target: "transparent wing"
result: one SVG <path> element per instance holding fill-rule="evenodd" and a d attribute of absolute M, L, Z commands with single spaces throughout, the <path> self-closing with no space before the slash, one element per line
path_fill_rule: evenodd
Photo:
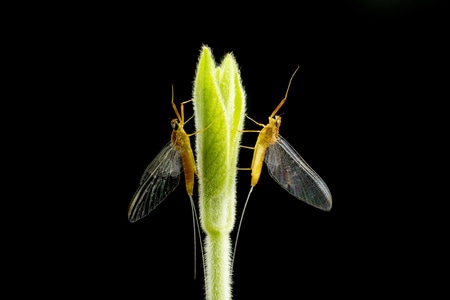
<path fill-rule="evenodd" d="M 170 141 L 158 154 L 152 162 L 148 166 L 141 177 L 140 184 L 130 203 L 128 213 L 128 218 L 130 222 L 135 222 L 146 216 L 172 192 L 176 188 L 179 183 L 180 177 L 182 171 L 181 154 L 173 147 Z"/>
<path fill-rule="evenodd" d="M 305 161 L 298 153 L 285 139 L 279 135 L 276 143 L 266 149 L 265 160 L 269 173 L 273 179 L 287 191 L 297 198 L 313 206 L 326 211 L 330 211 L 332 204 L 332 199 L 331 194 L 326 184 L 319 176 Z"/>

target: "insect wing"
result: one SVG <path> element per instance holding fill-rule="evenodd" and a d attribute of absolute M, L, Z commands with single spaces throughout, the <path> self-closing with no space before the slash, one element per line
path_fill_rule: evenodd
<path fill-rule="evenodd" d="M 172 192 L 176 188 L 179 183 L 180 177 L 182 170 L 181 156 L 178 150 L 174 148 L 170 141 L 159 153 L 155 158 L 148 166 L 141 177 L 140 184 L 130 203 L 128 213 L 128 218 L 130 222 L 135 222 L 146 216 Z"/>
<path fill-rule="evenodd" d="M 276 143 L 267 148 L 265 156 L 265 160 L 269 173 L 273 179 L 287 191 L 297 198 L 313 206 L 326 211 L 330 211 L 332 204 L 331 194 L 326 184 L 320 177 L 306 162 L 290 144 L 284 139 L 279 134 Z"/>

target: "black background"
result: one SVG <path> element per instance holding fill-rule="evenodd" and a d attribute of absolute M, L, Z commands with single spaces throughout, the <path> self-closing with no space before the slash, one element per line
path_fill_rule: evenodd
<path fill-rule="evenodd" d="M 440 126 L 441 101 L 445 98 L 437 91 L 444 82 L 440 74 L 446 38 L 443 33 L 445 15 L 438 1 L 400 1 L 384 5 L 369 1 L 335 2 L 293 6 L 262 6 L 243 11 L 243 7 L 180 6 L 174 2 L 171 7 L 88 7 L 64 10 L 39 29 L 29 26 L 30 44 L 42 54 L 31 58 L 29 64 L 36 63 L 32 76 L 41 77 L 41 70 L 51 73 L 35 90 L 42 98 L 36 106 L 48 111 L 51 117 L 42 119 L 51 147 L 39 162 L 52 174 L 44 205 L 52 216 L 44 231 L 30 229 L 35 237 L 50 232 L 50 247 L 39 246 L 49 259 L 42 260 L 40 255 L 31 256 L 29 260 L 37 274 L 47 267 L 69 294 L 107 296 L 125 293 L 129 298 L 140 297 L 151 299 L 203 299 L 203 274 L 201 264 L 197 262 L 198 280 L 193 280 L 193 235 L 189 202 L 182 184 L 148 217 L 133 225 L 127 221 L 127 208 L 146 166 L 170 139 L 170 120 L 175 117 L 171 105 L 171 84 L 175 89 L 175 103 L 190 99 L 197 60 L 202 45 L 210 46 L 218 64 L 226 53 L 233 52 L 240 67 L 243 84 L 247 93 L 247 114 L 263 124 L 283 97 L 290 77 L 298 64 L 301 68 L 293 80 L 287 101 L 280 111 L 283 120 L 280 132 L 326 182 L 333 196 L 333 209 L 329 212 L 323 212 L 296 200 L 275 183 L 264 168 L 260 181 L 253 191 L 240 234 L 233 278 L 233 299 L 284 298 L 315 298 L 328 295 L 360 298 L 434 290 L 425 283 L 439 262 L 442 238 L 433 234 L 445 221 L 434 216 L 437 199 L 430 197 L 433 188 L 426 179 L 432 178 L 433 155 L 423 155 L 422 149 L 434 141 L 433 128 Z M 250 173 L 241 170 L 238 176 L 238 218 L 249 189 Z M 251 161 L 251 151 L 242 149 L 239 166 L 248 167 Z M 256 142 L 256 134 L 246 133 L 242 143 L 250 146 Z M 187 132 L 195 131 L 193 121 L 186 126 Z M 50 170 L 49 160 L 58 162 L 56 168 Z M 186 104 L 186 115 L 192 115 L 191 106 Z M 256 128 L 252 122 L 246 121 L 246 128 Z"/>

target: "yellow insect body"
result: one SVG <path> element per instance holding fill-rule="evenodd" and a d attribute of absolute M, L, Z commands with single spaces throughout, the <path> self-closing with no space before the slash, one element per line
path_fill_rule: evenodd
<path fill-rule="evenodd" d="M 331 209 L 332 202 L 331 195 L 325 183 L 319 176 L 279 133 L 279 129 L 281 124 L 281 117 L 277 113 L 286 101 L 290 85 L 295 74 L 299 68 L 297 68 L 291 77 L 289 83 L 285 96 L 280 102 L 269 117 L 269 122 L 265 125 L 257 122 L 250 118 L 254 122 L 263 128 L 260 130 L 245 130 L 242 132 L 258 132 L 259 134 L 255 145 L 252 149 L 254 150 L 251 168 L 251 188 L 247 200 L 254 187 L 258 182 L 260 177 L 263 164 L 265 162 L 271 177 L 281 186 L 295 197 L 311 205 L 323 210 L 327 211 Z"/>
<path fill-rule="evenodd" d="M 265 155 L 267 148 L 275 143 L 278 135 L 279 127 L 281 122 L 281 118 L 277 115 L 276 118 L 269 117 L 269 123 L 266 125 L 259 124 L 264 127 L 260 132 L 258 136 L 256 144 L 254 148 L 254 153 L 251 166 L 251 178 L 252 176 L 251 183 L 252 187 L 256 185 L 259 179 L 261 172 Z"/>
<path fill-rule="evenodd" d="M 233 264 L 240 229 L 246 207 L 252 191 L 254 187 L 258 182 L 260 177 L 263 164 L 265 161 L 270 176 L 282 187 L 292 195 L 308 204 L 323 210 L 330 211 L 332 204 L 332 199 L 331 194 L 326 184 L 320 177 L 306 162 L 288 142 L 279 134 L 279 130 L 281 123 L 281 117 L 276 114 L 286 101 L 291 82 L 295 74 L 299 68 L 297 68 L 291 77 L 289 83 L 285 96 L 280 102 L 269 117 L 269 122 L 265 125 L 257 122 L 250 118 L 254 123 L 264 128 L 260 130 L 243 130 L 243 132 L 259 132 L 255 147 L 246 147 L 254 150 L 251 167 L 246 169 L 251 169 L 251 187 L 249 192 L 242 212 L 236 237 L 233 256 Z"/>
<path fill-rule="evenodd" d="M 171 142 L 168 143 L 148 166 L 142 175 L 140 184 L 129 205 L 128 217 L 131 222 L 135 222 L 141 219 L 147 215 L 173 191 L 179 183 L 180 174 L 184 172 L 186 188 L 188 194 L 192 199 L 196 171 L 195 158 L 190 143 L 190 136 L 194 135 L 204 130 L 204 129 L 187 135 L 184 129 L 185 120 L 184 119 L 184 105 L 192 100 L 182 102 L 180 106 L 181 114 L 178 110 L 172 99 L 172 106 L 178 118 L 172 120 L 171 124 L 173 129 L 171 136 Z"/>
<path fill-rule="evenodd" d="M 196 172 L 196 168 L 194 156 L 190 143 L 190 139 L 189 137 L 194 134 L 188 134 L 184 131 L 183 124 L 179 123 L 177 119 L 172 120 L 172 126 L 174 129 L 171 136 L 171 141 L 173 146 L 180 154 L 185 178 L 186 190 L 189 196 L 193 196 L 194 179 Z"/>
<path fill-rule="evenodd" d="M 184 119 L 184 105 L 192 100 L 187 101 L 180 103 L 180 113 L 173 101 L 173 86 L 172 89 L 172 106 L 177 118 L 172 120 L 171 124 L 173 129 L 170 142 L 166 144 L 152 162 L 148 165 L 141 178 L 139 186 L 130 203 L 128 211 L 128 220 L 133 223 L 145 217 L 158 205 L 178 186 L 181 173 L 184 172 L 186 189 L 190 201 L 193 219 L 194 235 L 194 279 L 196 276 L 196 229 L 199 236 L 201 235 L 200 228 L 194 202 L 192 197 L 196 172 L 196 165 L 189 137 L 207 129 L 206 128 L 187 135 L 184 129 L 185 120 Z M 201 241 L 200 243 L 202 256 L 203 252 Z"/>

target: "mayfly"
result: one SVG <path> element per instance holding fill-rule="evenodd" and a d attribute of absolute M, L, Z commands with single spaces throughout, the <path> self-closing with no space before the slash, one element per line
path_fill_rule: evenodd
<path fill-rule="evenodd" d="M 279 133 L 281 118 L 277 113 L 286 101 L 290 85 L 294 76 L 300 67 L 297 67 L 290 79 L 285 96 L 278 105 L 269 117 L 269 123 L 265 125 L 257 122 L 248 117 L 252 121 L 263 128 L 260 130 L 243 130 L 243 132 L 257 132 L 259 133 L 255 147 L 245 147 L 253 150 L 253 157 L 251 165 L 247 170 L 251 170 L 251 187 L 247 197 L 241 217 L 236 238 L 233 257 L 233 262 L 235 253 L 238 236 L 246 206 L 253 188 L 259 181 L 264 159 L 270 176 L 282 187 L 292 195 L 298 199 L 317 208 L 327 211 L 331 210 L 332 202 L 331 194 L 326 184 L 320 177 L 306 162 L 300 155 Z"/>
<path fill-rule="evenodd" d="M 173 130 L 171 136 L 171 141 L 167 143 L 145 170 L 140 180 L 140 184 L 129 205 L 128 214 L 129 221 L 133 223 L 145 217 L 152 211 L 178 186 L 180 179 L 180 175 L 184 171 L 186 190 L 190 200 L 193 219 L 194 235 L 194 279 L 196 276 L 196 230 L 200 237 L 200 228 L 193 198 L 194 178 L 197 172 L 193 152 L 190 143 L 190 136 L 194 135 L 206 129 L 206 128 L 187 135 L 183 127 L 190 119 L 185 122 L 184 117 L 184 104 L 191 102 L 190 100 L 181 103 L 179 112 L 173 100 L 173 85 L 172 87 L 172 106 L 177 118 L 173 119 L 171 123 Z M 203 251 L 201 242 L 200 241 L 201 251 L 203 257 Z"/>

